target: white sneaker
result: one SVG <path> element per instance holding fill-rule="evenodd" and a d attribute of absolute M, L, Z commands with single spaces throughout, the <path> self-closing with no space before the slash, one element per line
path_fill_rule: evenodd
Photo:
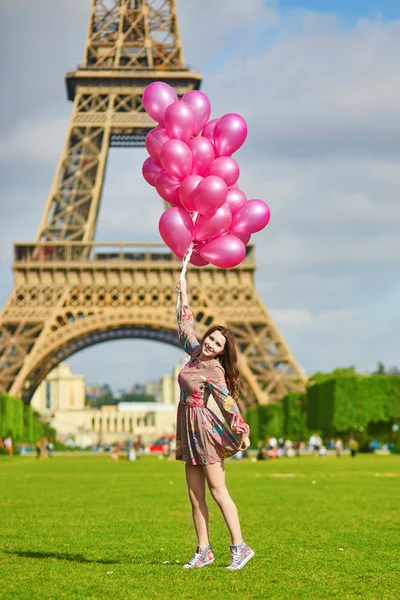
<path fill-rule="evenodd" d="M 189 569 L 194 568 L 201 568 L 207 566 L 211 564 L 215 561 L 215 557 L 212 550 L 210 545 L 203 549 L 199 545 L 193 558 L 187 563 L 183 565 L 183 568 Z"/>
<path fill-rule="evenodd" d="M 241 542 L 238 546 L 230 546 L 232 558 L 231 566 L 230 564 L 226 569 L 233 570 L 239 570 L 254 556 L 254 552 L 245 542 Z"/>

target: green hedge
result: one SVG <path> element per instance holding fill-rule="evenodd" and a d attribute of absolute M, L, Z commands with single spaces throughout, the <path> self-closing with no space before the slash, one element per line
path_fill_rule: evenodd
<path fill-rule="evenodd" d="M 400 396 L 400 377 L 385 375 L 362 376 L 353 373 L 346 375 L 340 375 L 309 386 L 307 392 L 307 423 L 309 429 L 330 437 L 338 433 L 370 429 L 371 431 L 390 431 L 392 424 L 399 418 Z"/>
<path fill-rule="evenodd" d="M 322 433 L 326 431 L 326 435 L 333 435 L 334 393 L 334 380 L 329 380 L 308 387 L 307 392 L 306 408 L 307 418 L 307 426 L 309 431 Z"/>
<path fill-rule="evenodd" d="M 0 436 L 3 438 L 10 434 L 14 441 L 22 441 L 24 436 L 23 408 L 23 404 L 22 400 L 4 394 L 0 394 Z"/>
<path fill-rule="evenodd" d="M 44 430 L 43 425 L 40 421 L 38 414 L 34 411 L 30 405 L 24 405 L 24 415 L 25 437 L 25 441 L 31 444 L 35 444 L 37 440 L 43 437 Z"/>
<path fill-rule="evenodd" d="M 263 443 L 268 436 L 278 437 L 302 438 L 307 435 L 306 424 L 306 414 L 304 400 L 304 396 L 300 394 L 289 394 L 282 402 L 258 406 L 248 409 L 246 416 L 246 420 L 250 427 L 250 439 L 253 446 L 257 445 L 261 440 Z"/>
<path fill-rule="evenodd" d="M 255 446 L 258 444 L 260 437 L 260 427 L 259 420 L 258 407 L 252 407 L 247 410 L 246 417 L 246 422 L 250 428 L 250 437 L 251 445 Z"/>
<path fill-rule="evenodd" d="M 324 437 L 333 437 L 338 434 L 345 435 L 353 431 L 364 432 L 358 437 L 364 437 L 366 445 L 370 436 L 385 441 L 393 441 L 396 437 L 392 432 L 392 426 L 400 416 L 400 377 L 388 375 L 375 375 L 367 376 L 356 374 L 354 368 L 339 369 L 329 374 L 318 373 L 310 379 L 310 383 L 305 394 L 290 393 L 279 403 L 259 406 L 248 409 L 246 418 L 251 430 L 250 436 L 252 445 L 256 445 L 269 436 L 306 440 L 312 432 L 319 433 Z"/>
<path fill-rule="evenodd" d="M 307 414 L 307 399 L 304 393 L 289 393 L 283 400 L 282 404 L 283 408 L 283 435 L 293 441 L 298 440 L 303 440 L 308 437 Z"/>
<path fill-rule="evenodd" d="M 31 406 L 26 406 L 21 399 L 10 396 L 6 394 L 0 394 L 0 436 L 3 438 L 10 434 L 14 442 L 25 442 L 33 444 L 43 436 L 44 429 L 39 417 L 33 410 Z"/>
<path fill-rule="evenodd" d="M 279 437 L 282 435 L 283 429 L 283 408 L 281 403 L 277 404 L 272 404 L 262 405 L 258 407 L 259 412 L 260 432 L 261 440 L 265 440 L 268 436 Z"/>

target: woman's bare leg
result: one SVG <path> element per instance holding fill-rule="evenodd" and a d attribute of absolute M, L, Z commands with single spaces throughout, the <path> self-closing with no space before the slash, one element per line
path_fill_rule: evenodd
<path fill-rule="evenodd" d="M 185 466 L 189 497 L 191 502 L 193 519 L 198 541 L 198 545 L 202 548 L 208 547 L 209 543 L 208 518 L 208 508 L 206 503 L 205 480 L 205 474 L 204 469 L 201 465 L 196 466 L 186 464 Z"/>
<path fill-rule="evenodd" d="M 212 496 L 218 505 L 222 513 L 230 533 L 232 542 L 232 545 L 239 545 L 242 541 L 242 536 L 238 512 L 235 504 L 230 496 L 226 486 L 224 463 L 220 462 L 204 467 L 208 485 Z"/>

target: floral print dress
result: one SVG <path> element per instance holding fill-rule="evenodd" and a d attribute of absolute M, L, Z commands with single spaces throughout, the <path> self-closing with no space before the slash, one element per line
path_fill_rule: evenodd
<path fill-rule="evenodd" d="M 176 459 L 192 465 L 207 465 L 219 462 L 239 451 L 239 443 L 233 434 L 240 435 L 249 433 L 249 427 L 244 421 L 235 400 L 231 397 L 225 383 L 224 369 L 217 358 L 206 361 L 200 360 L 201 346 L 193 331 L 193 317 L 190 309 L 184 305 L 178 314 L 178 328 L 181 344 L 186 352 L 190 355 L 190 360 L 179 373 L 178 380 L 180 388 L 180 401 L 177 413 L 176 446 Z M 232 431 L 227 428 L 217 416 L 207 406 L 207 399 L 212 395 Z"/>

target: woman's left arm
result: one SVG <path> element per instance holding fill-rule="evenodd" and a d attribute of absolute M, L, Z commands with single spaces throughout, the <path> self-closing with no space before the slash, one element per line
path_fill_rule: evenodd
<path fill-rule="evenodd" d="M 250 428 L 244 421 L 240 413 L 239 407 L 227 389 L 223 367 L 217 364 L 212 369 L 208 377 L 207 385 L 213 397 L 220 409 L 229 426 L 235 434 L 248 437 L 250 432 Z"/>

